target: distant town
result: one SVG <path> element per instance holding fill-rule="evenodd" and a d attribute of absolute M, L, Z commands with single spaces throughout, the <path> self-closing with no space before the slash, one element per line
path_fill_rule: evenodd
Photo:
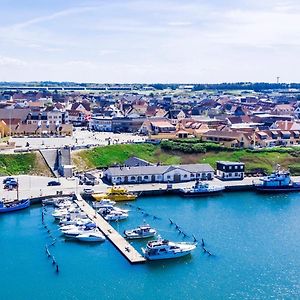
<path fill-rule="evenodd" d="M 10 136 L 17 137 L 31 137 L 72 136 L 75 127 L 82 127 L 91 131 L 121 133 L 129 133 L 140 136 L 153 143 L 168 139 L 180 139 L 197 138 L 205 142 L 214 142 L 226 147 L 243 148 L 261 148 L 277 146 L 300 145 L 300 84 L 237 83 L 233 84 L 228 83 L 212 85 L 172 84 L 166 85 L 161 84 L 105 85 L 44 82 L 34 83 L 0 83 L 0 135 L 2 139 L 1 148 L 12 147 L 5 138 Z"/>

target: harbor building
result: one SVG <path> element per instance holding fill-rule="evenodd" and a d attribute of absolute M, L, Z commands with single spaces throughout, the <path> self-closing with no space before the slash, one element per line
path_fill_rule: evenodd
<path fill-rule="evenodd" d="M 244 177 L 245 168 L 245 164 L 240 162 L 239 162 L 218 161 L 217 162 L 217 168 L 216 175 L 219 179 L 224 180 L 242 180 Z"/>
<path fill-rule="evenodd" d="M 178 165 L 156 166 L 150 165 L 146 166 L 126 167 L 113 167 L 109 168 L 105 171 L 103 175 L 104 179 L 110 183 L 114 184 L 141 183 L 166 183 L 170 182 L 175 183 L 190 181 L 195 180 L 212 180 L 214 177 L 214 169 L 208 164 L 187 164 L 185 165 Z"/>

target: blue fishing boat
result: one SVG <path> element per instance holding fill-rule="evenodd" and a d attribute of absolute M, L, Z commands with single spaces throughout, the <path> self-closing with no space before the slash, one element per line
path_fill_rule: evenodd
<path fill-rule="evenodd" d="M 271 193 L 280 192 L 293 192 L 300 191 L 300 182 L 295 182 L 291 180 L 290 173 L 287 171 L 280 170 L 278 165 L 276 172 L 275 170 L 271 175 L 270 173 L 270 175 L 260 179 L 260 183 L 254 183 L 254 186 L 257 192 L 267 192 Z"/>
<path fill-rule="evenodd" d="M 15 211 L 27 208 L 30 206 L 30 200 L 28 199 L 24 199 L 24 200 L 9 202 L 10 203 L 5 203 L 2 201 L 0 201 L 0 213 L 3 213 Z"/>

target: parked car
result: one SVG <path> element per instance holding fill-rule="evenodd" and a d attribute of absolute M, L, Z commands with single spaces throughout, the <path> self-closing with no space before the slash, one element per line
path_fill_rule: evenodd
<path fill-rule="evenodd" d="M 62 184 L 60 182 L 56 181 L 49 181 L 48 184 L 48 186 L 59 186 Z"/>
<path fill-rule="evenodd" d="M 14 188 L 17 188 L 18 186 L 18 182 L 14 179 L 9 180 L 11 181 L 6 181 L 5 186 L 4 184 L 4 189 L 8 189 L 10 190 Z"/>
<path fill-rule="evenodd" d="M 7 177 L 3 180 L 3 184 L 5 184 L 10 181 L 12 180 L 16 181 L 14 177 Z"/>
<path fill-rule="evenodd" d="M 86 178 L 85 183 L 86 185 L 90 185 L 94 186 L 94 181 L 87 179 Z"/>

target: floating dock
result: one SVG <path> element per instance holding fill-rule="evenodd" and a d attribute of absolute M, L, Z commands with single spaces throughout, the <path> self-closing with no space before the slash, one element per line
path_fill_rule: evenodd
<path fill-rule="evenodd" d="M 76 194 L 76 198 L 75 202 L 88 216 L 96 225 L 101 231 L 113 244 L 130 263 L 133 264 L 144 263 L 146 260 L 135 248 L 128 243 L 126 239 L 121 236 L 106 220 L 101 216 L 78 194 Z"/>

